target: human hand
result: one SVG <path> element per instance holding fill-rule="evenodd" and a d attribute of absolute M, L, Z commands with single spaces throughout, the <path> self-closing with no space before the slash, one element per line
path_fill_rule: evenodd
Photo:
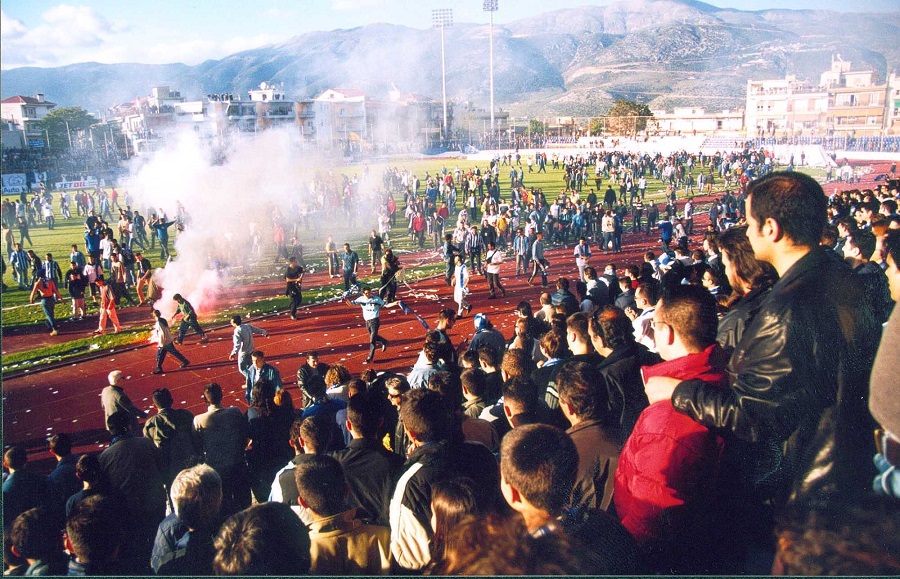
<path fill-rule="evenodd" d="M 647 380 L 645 386 L 645 392 L 651 405 L 659 401 L 670 400 L 676 387 L 680 384 L 680 380 L 676 378 L 661 376 L 654 376 Z"/>

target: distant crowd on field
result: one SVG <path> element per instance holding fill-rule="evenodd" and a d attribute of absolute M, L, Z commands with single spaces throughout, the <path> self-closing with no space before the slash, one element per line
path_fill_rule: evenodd
<path fill-rule="evenodd" d="M 900 236 L 895 191 L 846 191 L 828 199 L 817 181 L 797 172 L 775 172 L 748 183 L 736 226 L 706 232 L 701 247 L 647 255 L 643 264 L 623 267 L 608 260 L 601 276 L 588 264 L 579 280 L 558 277 L 537 305 L 522 300 L 512 312 L 516 331 L 505 336 L 483 312 L 462 323 L 454 309 L 442 309 L 409 373 L 367 371 L 359 376 L 314 352 L 303 353 L 294 391 L 258 349 L 250 353 L 249 409 L 226 406 L 221 386 L 209 383 L 201 393 L 209 408 L 197 416 L 175 406 L 168 388 L 154 391 L 152 416 L 129 400 L 123 373 L 114 370 L 100 397 L 112 441 L 100 454 L 72 455 L 72 437 L 58 432 L 48 444 L 59 465 L 47 478 L 29 471 L 25 449 L 15 445 L 4 454 L 4 537 L 8 574 L 273 574 L 683 574 L 896 575 L 900 570 L 900 417 L 896 371 L 900 333 Z"/>

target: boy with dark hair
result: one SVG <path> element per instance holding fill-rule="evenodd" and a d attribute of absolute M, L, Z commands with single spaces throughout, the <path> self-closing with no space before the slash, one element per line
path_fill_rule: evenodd
<path fill-rule="evenodd" d="M 214 541 L 215 555 L 213 562 L 213 570 L 216 575 L 274 575 L 291 576 L 308 574 L 310 566 L 310 546 L 309 531 L 288 506 L 277 502 L 269 502 L 253 506 L 230 517 L 222 526 Z"/>
<path fill-rule="evenodd" d="M 349 503 L 357 508 L 357 515 L 363 520 L 375 524 L 389 526 L 389 506 L 394 482 L 399 476 L 404 460 L 397 454 L 389 451 L 377 440 L 377 434 L 383 421 L 382 406 L 376 401 L 371 393 L 361 393 L 351 397 L 348 401 L 346 426 L 352 438 L 347 447 L 333 454 L 343 468 L 349 489 Z"/>
<path fill-rule="evenodd" d="M 634 541 L 614 517 L 602 511 L 568 507 L 571 493 L 577 474 L 579 457 L 574 442 L 562 431 L 549 425 L 531 424 L 514 429 L 503 438 L 500 455 L 501 489 L 504 497 L 511 508 L 521 516 L 531 536 L 539 539 L 546 536 L 564 537 L 583 547 L 592 565 L 592 572 L 599 574 L 628 574 L 638 570 Z"/>
<path fill-rule="evenodd" d="M 59 526 L 56 516 L 45 509 L 39 508 L 33 508 L 21 514 L 13 521 L 10 533 L 11 549 L 13 554 L 26 560 L 28 564 L 24 576 L 64 575 L 67 567 L 66 559 L 61 549 Z"/>
<path fill-rule="evenodd" d="M 365 524 L 359 519 L 355 507 L 348 508 L 348 484 L 340 463 L 332 456 L 316 455 L 297 465 L 294 471 L 300 505 L 308 509 L 313 517 L 310 526 L 311 560 L 310 573 L 322 575 L 341 575 L 346 576 L 387 574 L 390 569 L 390 530 L 386 527 Z"/>
<path fill-rule="evenodd" d="M 572 495 L 572 505 L 608 510 L 612 500 L 615 473 L 622 447 L 616 442 L 618 416 L 610 415 L 609 397 L 600 372 L 593 364 L 572 360 L 562 364 L 556 378 L 560 396 L 560 406 L 566 418 L 572 425 L 566 432 L 575 443 L 579 458 L 578 474 Z"/>
<path fill-rule="evenodd" d="M 114 498 L 94 494 L 75 505 L 66 523 L 66 549 L 75 556 L 69 561 L 68 576 L 85 575 L 120 575 L 125 571 L 120 561 L 120 553 L 125 543 L 124 522 L 121 518 L 121 511 Z"/>

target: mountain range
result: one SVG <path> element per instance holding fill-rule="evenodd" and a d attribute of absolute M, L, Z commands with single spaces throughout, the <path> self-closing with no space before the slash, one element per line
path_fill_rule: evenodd
<path fill-rule="evenodd" d="M 694 0 L 625 0 L 613 4 L 552 11 L 494 27 L 495 105 L 515 116 L 600 115 L 619 97 L 646 103 L 653 109 L 695 105 L 710 111 L 743 108 L 747 79 L 778 79 L 790 73 L 816 84 L 834 54 L 852 62 L 854 70 L 875 70 L 878 80 L 900 69 L 900 13 L 840 13 L 831 11 L 785 10 L 744 11 L 720 8 Z M 310 99 L 328 88 L 358 88 L 376 99 L 387 99 L 391 88 L 441 98 L 440 31 L 377 23 L 356 28 L 306 33 L 287 40 L 196 65 L 170 64 L 163 65 L 82 63 L 53 68 L 25 67 L 2 71 L 2 96 L 45 94 L 47 99 L 60 105 L 80 106 L 94 113 L 148 94 L 152 86 L 167 85 L 191 101 L 212 93 L 244 93 L 262 82 L 283 84 L 288 99 Z M 480 24 L 457 23 L 445 30 L 447 99 L 485 109 L 489 102 L 489 26 Z"/>

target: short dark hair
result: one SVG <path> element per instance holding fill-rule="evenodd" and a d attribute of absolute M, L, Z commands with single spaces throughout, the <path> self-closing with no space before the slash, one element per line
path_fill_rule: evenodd
<path fill-rule="evenodd" d="M 529 377 L 533 369 L 533 362 L 531 357 L 530 344 L 529 351 L 520 348 L 508 349 L 504 354 L 501 369 L 508 374 L 510 378 L 517 377 Z"/>
<path fill-rule="evenodd" d="M 364 437 L 370 437 L 376 435 L 382 417 L 381 408 L 370 394 L 366 393 L 360 393 L 349 397 L 347 407 L 347 418 L 351 424 L 354 430 Z"/>
<path fill-rule="evenodd" d="M 503 394 L 504 402 L 513 402 L 517 403 L 523 407 L 524 412 L 528 412 L 536 410 L 540 403 L 540 394 L 536 385 L 529 377 L 512 377 L 504 383 L 503 390 Z"/>
<path fill-rule="evenodd" d="M 486 344 L 479 347 L 477 351 L 479 361 L 492 368 L 496 368 L 498 364 L 498 353 L 493 346 Z"/>
<path fill-rule="evenodd" d="M 153 404 L 162 409 L 171 408 L 173 401 L 172 393 L 165 387 L 154 390 L 153 395 Z"/>
<path fill-rule="evenodd" d="M 300 437 L 305 445 L 312 448 L 317 452 L 323 452 L 327 449 L 333 433 L 335 423 L 332 415 L 325 413 L 309 416 L 302 421 L 300 428 Z"/>
<path fill-rule="evenodd" d="M 223 398 L 223 394 L 221 386 L 216 383 L 209 383 L 204 389 L 203 396 L 209 404 L 216 405 L 220 404 Z"/>
<path fill-rule="evenodd" d="M 75 471 L 76 476 L 80 481 L 89 483 L 94 488 L 105 479 L 105 472 L 100 463 L 97 455 L 93 454 L 82 454 L 79 458 L 76 464 Z"/>
<path fill-rule="evenodd" d="M 218 575 L 300 575 L 308 573 L 311 564 L 309 530 L 287 504 L 279 502 L 268 502 L 250 507 L 232 516 L 223 524 L 214 540 L 213 570 Z"/>
<path fill-rule="evenodd" d="M 751 198 L 750 212 L 757 221 L 759 231 L 766 219 L 770 218 L 777 222 L 788 238 L 798 245 L 810 247 L 816 247 L 819 243 L 827 221 L 827 198 L 820 184 L 810 176 L 796 172 L 775 172 L 750 183 L 747 196 Z"/>
<path fill-rule="evenodd" d="M 502 440 L 500 454 L 500 470 L 507 483 L 516 488 L 529 503 L 552 514 L 557 513 L 568 504 L 576 478 L 579 458 L 574 442 L 565 432 L 553 426 L 542 424 L 531 424 L 516 428 L 507 433 Z"/>
<path fill-rule="evenodd" d="M 596 366 L 588 363 L 570 360 L 561 364 L 555 379 L 560 401 L 570 405 L 575 415 L 582 420 L 598 420 L 603 424 L 607 418 L 606 411 L 609 407 L 609 396 L 604 377 Z"/>
<path fill-rule="evenodd" d="M 608 305 L 594 311 L 590 321 L 590 328 L 593 333 L 601 337 L 605 346 L 614 350 L 635 342 L 632 323 L 627 317 L 624 311 L 616 306 Z"/>
<path fill-rule="evenodd" d="M 848 235 L 846 242 L 859 249 L 862 259 L 869 260 L 875 251 L 876 243 L 876 237 L 872 232 L 866 229 L 862 229 L 854 232 Z"/>
<path fill-rule="evenodd" d="M 41 559 L 48 563 L 52 557 L 61 551 L 59 547 L 59 526 L 53 515 L 48 511 L 42 508 L 32 508 L 18 515 L 12 523 L 10 531 L 10 540 L 19 556 L 28 559 Z"/>
<path fill-rule="evenodd" d="M 462 384 L 473 396 L 480 397 L 484 393 L 485 387 L 485 377 L 483 371 L 476 369 L 466 369 L 461 373 L 460 378 Z"/>
<path fill-rule="evenodd" d="M 672 287 L 662 298 L 660 307 L 655 314 L 665 319 L 660 320 L 669 324 L 679 335 L 682 341 L 688 346 L 702 351 L 716 342 L 718 324 L 716 299 L 704 288 L 700 286 L 679 284 Z"/>
<path fill-rule="evenodd" d="M 445 370 L 434 373 L 430 376 L 427 385 L 428 389 L 441 393 L 448 412 L 448 416 L 453 415 L 459 408 L 464 399 L 460 377 L 453 373 Z"/>
<path fill-rule="evenodd" d="M 132 428 L 132 416 L 128 411 L 122 410 L 117 410 L 110 415 L 107 419 L 107 428 L 114 437 L 125 434 L 130 432 Z"/>
<path fill-rule="evenodd" d="M 656 303 L 659 297 L 659 283 L 654 283 L 646 282 L 640 284 L 636 290 L 636 296 L 638 293 L 652 305 Z"/>
<path fill-rule="evenodd" d="M 569 281 L 566 277 L 562 276 L 559 276 L 556 282 L 556 285 L 557 289 L 561 289 L 568 290 L 569 286 Z"/>
<path fill-rule="evenodd" d="M 559 358 L 567 350 L 567 344 L 565 336 L 563 333 L 556 331 L 549 331 L 542 336 L 540 340 L 540 345 L 542 349 L 544 349 L 547 355 L 552 358 Z"/>
<path fill-rule="evenodd" d="M 113 559 L 124 539 L 124 532 L 120 509 L 116 499 L 105 495 L 91 495 L 76 503 L 66 521 L 66 533 L 74 551 L 78 558 L 96 565 L 101 565 Z"/>
<path fill-rule="evenodd" d="M 566 319 L 566 324 L 567 330 L 575 333 L 581 341 L 590 344 L 590 337 L 588 331 L 588 315 L 583 312 L 575 312 Z"/>
<path fill-rule="evenodd" d="M 71 454 L 72 444 L 72 437 L 67 433 L 56 433 L 50 437 L 48 441 L 49 449 L 55 455 L 63 457 Z"/>
<path fill-rule="evenodd" d="M 318 515 L 325 517 L 331 517 L 346 510 L 347 481 L 340 462 L 331 456 L 323 455 L 313 455 L 295 466 L 294 474 L 299 496 L 308 504 L 310 509 Z"/>
<path fill-rule="evenodd" d="M 400 417 L 405 427 L 414 437 L 418 441 L 424 443 L 443 440 L 447 435 L 449 423 L 449 418 L 443 396 L 438 392 L 427 389 L 414 389 L 405 396 L 400 407 Z"/>

